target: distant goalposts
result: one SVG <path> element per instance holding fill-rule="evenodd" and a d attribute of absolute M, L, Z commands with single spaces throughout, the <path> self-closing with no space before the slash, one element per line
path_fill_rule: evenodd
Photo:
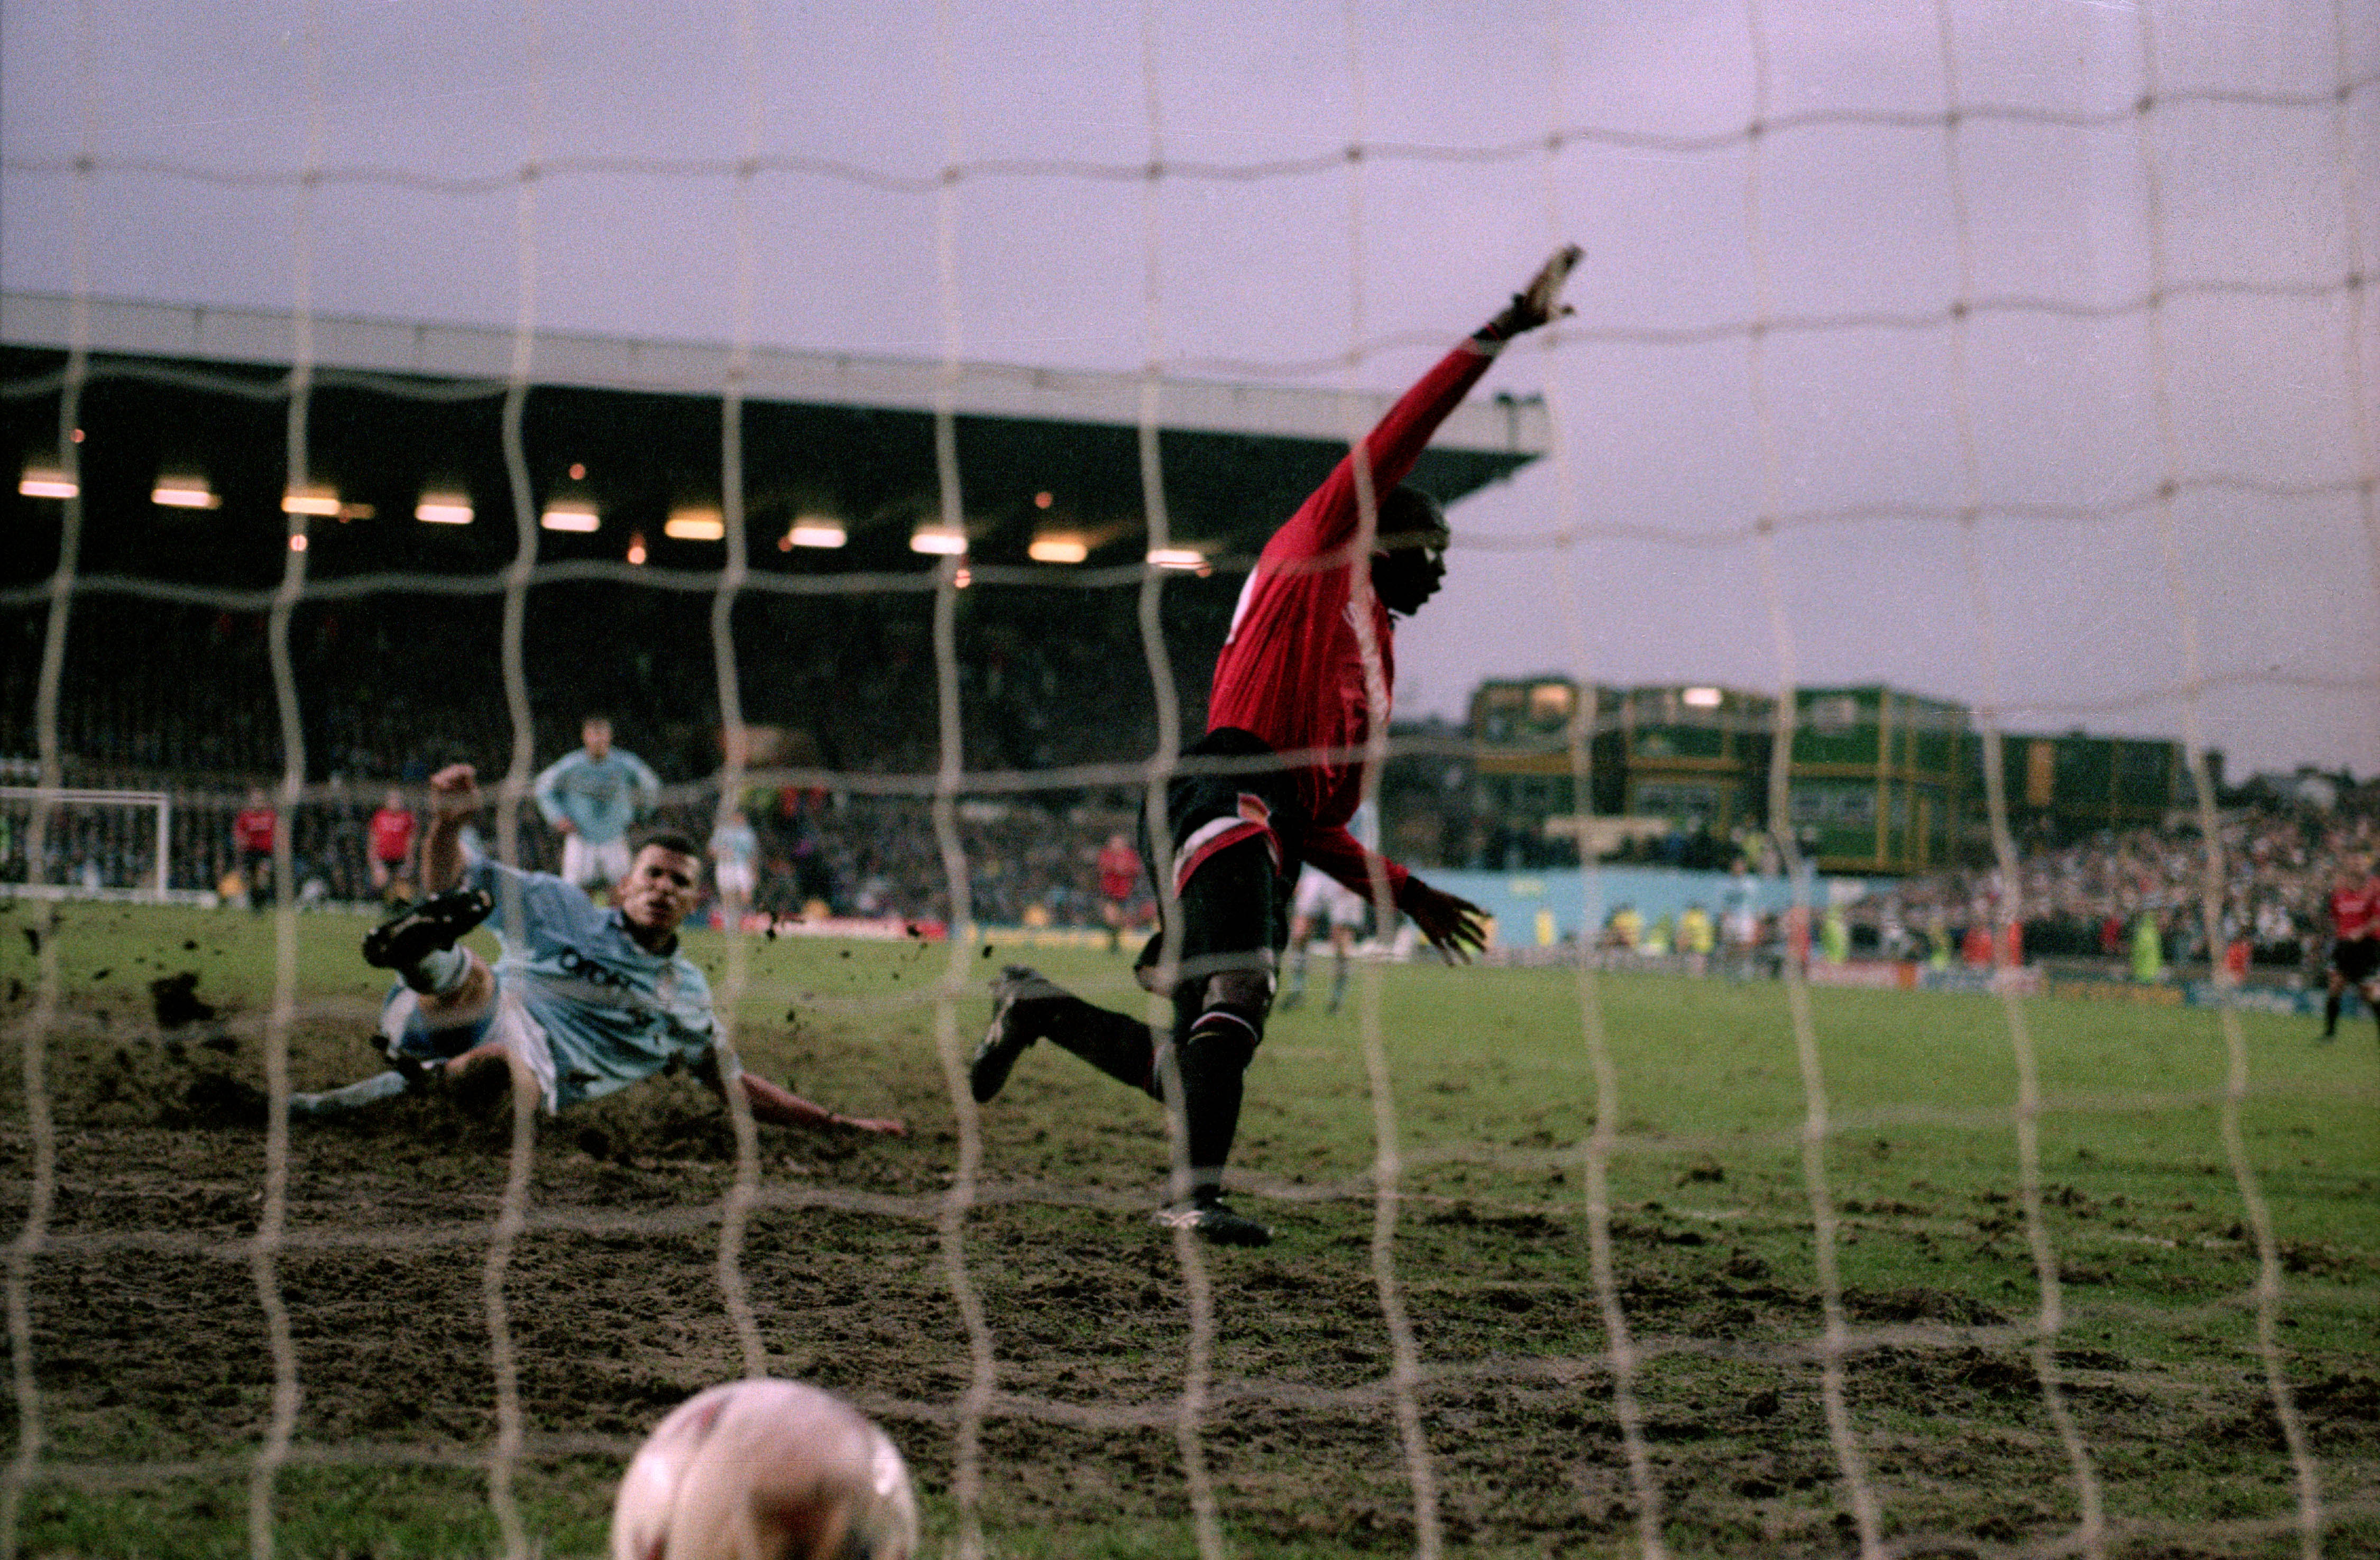
<path fill-rule="evenodd" d="M 5 852 L 0 852 L 0 890 L 33 899 L 121 899 L 150 902 L 212 903 L 215 897 L 211 890 L 176 890 L 172 885 L 175 800 L 165 792 L 0 786 L 0 815 L 8 834 Z M 48 815 L 36 829 L 36 813 Z"/>

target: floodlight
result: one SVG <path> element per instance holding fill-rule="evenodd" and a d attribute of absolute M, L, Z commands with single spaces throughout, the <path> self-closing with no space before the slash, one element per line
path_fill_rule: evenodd
<path fill-rule="evenodd" d="M 303 489 L 291 489 L 285 493 L 281 508 L 286 514 L 335 518 L 341 513 L 341 503 L 334 490 L 322 486 L 310 486 Z"/>
<path fill-rule="evenodd" d="M 60 468 L 29 466 L 24 469 L 18 490 L 21 496 L 64 500 L 78 496 L 79 485 Z"/>
<path fill-rule="evenodd" d="M 1079 564 L 1087 560 L 1089 549 L 1084 538 L 1071 534 L 1050 533 L 1036 538 L 1028 546 L 1028 557 L 1037 562 L 1065 564 Z"/>
<path fill-rule="evenodd" d="M 674 539 L 717 541 L 725 538 L 725 524 L 722 512 L 713 506 L 686 506 L 673 511 L 663 525 L 664 535 Z"/>
<path fill-rule="evenodd" d="M 1196 570 L 1206 567 L 1207 560 L 1204 552 L 1196 548 L 1174 547 L 1149 550 L 1146 555 L 1148 562 L 1160 568 L 1184 570 Z"/>
<path fill-rule="evenodd" d="M 544 529 L 565 532 L 590 533 L 599 529 L 599 516 L 595 505 L 589 502 L 574 500 L 560 500 L 548 504 L 540 515 L 540 526 Z"/>
<path fill-rule="evenodd" d="M 937 556 L 959 556 L 968 551 L 967 538 L 963 530 L 943 526 L 919 526 L 913 531 L 910 545 L 913 551 Z"/>
<path fill-rule="evenodd" d="M 200 510 L 213 510 L 221 507 L 221 497 L 212 492 L 206 478 L 199 476 L 160 476 L 152 489 L 152 499 L 153 503 L 162 507 Z"/>
<path fill-rule="evenodd" d="M 415 511 L 417 520 L 427 523 L 449 525 L 468 525 L 474 520 L 474 511 L 467 494 L 448 491 L 444 492 L 424 492 Z"/>
<path fill-rule="evenodd" d="M 633 565 L 642 565 L 647 562 L 648 553 L 644 537 L 641 533 L 632 533 L 629 545 L 625 556 L 626 562 Z"/>
<path fill-rule="evenodd" d="M 804 515 L 797 516 L 784 539 L 789 546 L 825 549 L 840 549 L 847 543 L 847 533 L 843 522 L 827 516 Z"/>
<path fill-rule="evenodd" d="M 1681 695 L 1682 703 L 1689 707 L 1699 708 L 1717 708 L 1723 703 L 1723 693 L 1718 688 L 1706 686 L 1685 687 Z"/>

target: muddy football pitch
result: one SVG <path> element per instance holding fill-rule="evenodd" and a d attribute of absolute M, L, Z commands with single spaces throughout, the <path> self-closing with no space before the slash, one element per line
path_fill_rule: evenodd
<path fill-rule="evenodd" d="M 759 1130 L 757 1187 L 739 1213 L 733 1124 L 690 1079 L 664 1078 L 536 1125 L 518 1234 L 496 1240 L 516 1161 L 503 1102 L 416 1097 L 337 1123 L 296 1122 L 275 1181 L 264 1105 L 276 1047 L 299 1090 L 363 1075 L 381 983 L 354 955 L 365 918 L 18 901 L 0 914 L 0 983 L 10 1046 L 0 1090 L 12 1308 L 5 1502 L 19 1553 L 48 1555 L 598 1555 L 624 1457 L 680 1397 L 760 1362 L 848 1395 L 884 1423 L 916 1471 L 933 1555 L 978 1528 L 991 1555 L 1194 1555 L 1202 1506 L 1228 1554 L 1308 1557 L 1362 1554 L 1618 1555 L 1958 1555 L 2084 1553 L 2137 1557 L 2380 1554 L 2380 1052 L 2367 1018 L 2325 1046 L 2313 1021 L 2240 1014 L 2238 1056 L 2217 1014 L 2144 1003 L 2055 1000 L 1807 989 L 1805 1034 L 1781 985 L 1512 969 L 1367 968 L 1335 1015 L 1314 1000 L 1278 1017 L 1255 1067 L 1234 1168 L 1242 1205 L 1276 1227 L 1269 1249 L 1202 1252 L 1195 1275 L 1150 1218 L 1167 1160 L 1159 1111 L 1048 1045 L 1030 1050 L 982 1122 L 973 1196 L 947 1061 L 978 1037 L 986 977 L 1016 949 L 690 937 L 692 955 L 741 990 L 737 1031 L 747 1064 L 846 1113 L 905 1117 L 898 1142 Z M 1099 1000 L 1135 1003 L 1122 957 L 1078 948 L 1028 955 Z M 1212 1317 L 1202 1407 L 1184 1412 L 1199 1316 Z M 2044 1338 L 2044 1264 L 2057 1271 L 2058 1328 Z M 280 1240 L 259 1251 L 268 1198 L 286 1205 Z M 2042 1107 L 2022 1130 L 2027 1048 Z M 1400 1152 L 1383 1199 L 1382 1120 Z M 273 1022 L 283 968 L 295 1019 Z"/>

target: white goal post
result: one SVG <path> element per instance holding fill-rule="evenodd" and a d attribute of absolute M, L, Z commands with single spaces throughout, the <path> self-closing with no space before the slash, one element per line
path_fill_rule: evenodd
<path fill-rule="evenodd" d="M 164 792 L 30 787 L 0 787 L 0 817 L 5 817 L 13 840 L 3 868 L 10 891 L 37 898 L 120 897 L 162 902 L 175 897 L 170 886 L 173 801 Z M 126 874 L 112 872 L 96 851 L 103 845 L 119 863 L 126 849 L 125 835 L 103 836 L 96 841 L 70 841 L 65 849 L 63 881 L 51 882 L 47 861 L 32 859 L 30 823 L 33 811 L 46 804 L 54 809 L 48 834 L 53 838 L 68 808 L 119 807 L 155 815 L 147 864 L 133 881 L 115 881 Z M 88 865 L 103 879 L 96 885 L 85 881 L 79 869 Z M 17 864 L 22 854 L 21 877 Z M 130 848 L 138 854 L 137 838 Z"/>

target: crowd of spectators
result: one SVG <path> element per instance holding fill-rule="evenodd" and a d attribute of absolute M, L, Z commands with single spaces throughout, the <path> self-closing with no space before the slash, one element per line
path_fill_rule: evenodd
<path fill-rule="evenodd" d="M 746 808 L 762 844 L 762 872 L 755 908 L 779 915 L 819 913 L 946 924 L 953 917 L 950 877 L 931 804 L 926 800 L 786 788 L 765 806 Z M 953 820 L 967 875 L 970 916 L 986 924 L 1092 927 L 1102 924 L 1096 857 L 1109 834 L 1132 828 L 1131 805 L 1120 799 L 1076 801 L 1055 807 L 1030 801 L 965 798 L 954 804 Z"/>
<path fill-rule="evenodd" d="M 306 901 L 357 903 L 373 898 L 366 824 L 392 781 L 417 797 L 430 772 L 457 759 L 502 775 L 513 756 L 512 709 L 502 686 L 496 615 L 482 597 L 375 597 L 301 606 L 286 630 L 286 680 L 276 680 L 273 635 L 265 614 L 96 597 L 76 603 L 52 732 L 70 787 L 171 792 L 170 887 L 263 897 L 265 875 L 233 834 L 250 786 L 280 787 L 288 752 L 279 687 L 293 693 L 306 798 L 289 816 L 292 891 Z M 868 601 L 751 599 L 735 623 L 739 697 L 746 721 L 786 739 L 759 761 L 868 777 L 933 773 L 942 743 L 930 593 Z M 581 716 L 600 710 L 673 789 L 661 820 L 707 839 L 718 804 L 706 782 L 722 762 L 719 671 L 710 654 L 708 597 L 580 587 L 533 598 L 524 661 L 535 764 L 574 746 Z M 1032 632 L 1032 603 L 970 590 L 959 625 L 962 763 L 976 773 L 1139 762 L 1155 744 L 1155 705 L 1139 635 L 1136 589 L 1065 599 L 1068 634 Z M 759 908 L 947 920 L 953 899 L 926 799 L 871 796 L 864 787 L 745 799 L 763 844 Z M 988 921 L 1097 925 L 1096 848 L 1110 831 L 1130 826 L 1131 802 L 1079 787 L 1054 800 L 968 798 L 960 816 L 973 914 Z M 42 880 L 122 890 L 156 882 L 154 811 L 80 804 L 54 816 L 38 869 L 26 859 L 28 809 L 0 806 L 0 881 Z M 43 740 L 36 687 L 42 659 L 37 611 L 0 623 L 21 654 L 0 655 L 0 753 L 30 784 Z M 516 853 L 530 867 L 552 866 L 559 844 L 524 806 Z M 1186 688 L 1183 720 L 1195 730 L 1200 708 Z"/>
<path fill-rule="evenodd" d="M 856 606 L 826 600 L 762 602 L 735 623 L 744 716 L 799 737 L 767 761 L 853 776 L 848 790 L 790 789 L 742 798 L 762 844 L 756 909 L 947 921 L 954 905 L 929 799 L 871 794 L 870 777 L 929 774 L 940 765 L 940 696 L 929 595 Z M 261 614 L 95 599 L 77 605 L 55 727 L 69 785 L 168 792 L 175 800 L 167 877 L 175 889 L 261 889 L 232 828 L 249 787 L 281 781 L 285 732 L 266 623 Z M 492 673 L 498 646 L 482 599 L 310 605 L 290 624 L 288 670 L 306 759 L 306 799 L 290 816 L 293 891 L 302 899 L 355 903 L 374 898 L 366 825 L 392 781 L 419 790 L 434 767 L 463 757 L 500 775 L 512 756 L 512 710 Z M 968 591 L 957 671 L 963 766 L 972 773 L 1135 764 L 1154 746 L 1154 714 L 1132 594 L 1039 604 Z M 2028 957 L 2114 956 L 2145 915 L 2178 959 L 2204 958 L 2204 840 L 2187 825 L 2025 844 L 2014 884 L 1988 865 L 1908 880 L 1852 907 L 1859 949 L 1916 951 L 2017 913 Z M 536 763 L 573 746 L 580 716 L 600 708 L 672 787 L 662 820 L 706 839 L 717 810 L 719 673 L 709 654 L 708 599 L 653 600 L 647 594 L 533 606 L 531 620 L 551 625 L 527 659 Z M 1132 825 L 1134 795 L 1122 769 L 1115 784 L 961 799 L 955 810 L 973 917 L 997 924 L 1099 925 L 1099 844 Z M 2367 784 L 2324 810 L 2271 798 L 2222 814 L 2219 940 L 2268 965 L 2294 965 L 2318 949 L 2331 871 L 2346 853 L 2380 849 L 2380 806 Z M 78 806 L 53 820 L 38 877 L 100 889 L 132 889 L 156 881 L 155 812 L 133 806 Z M 0 657 L 0 751 L 30 782 L 40 656 L 29 613 L 11 625 L 26 654 Z M 1777 853 L 1757 831 L 1722 838 L 1683 831 L 1632 843 L 1628 859 L 1687 868 L 1774 870 Z M 1571 840 L 1547 843 L 1564 862 L 1525 857 L 1485 820 L 1468 817 L 1436 853 L 1449 864 L 1515 870 L 1574 861 Z M 30 880 L 26 807 L 0 807 L 0 881 Z M 523 805 L 516 853 L 532 868 L 554 865 L 559 843 Z M 1068 634 L 1035 633 L 1035 611 L 1068 610 Z M 1195 689 L 1184 688 L 1184 729 L 1200 720 Z"/>
<path fill-rule="evenodd" d="M 70 623 L 55 714 L 55 741 L 82 784 L 130 784 L 133 775 L 232 783 L 281 775 L 287 753 L 271 625 L 265 613 L 101 598 L 79 600 Z M 286 670 L 308 783 L 420 779 L 447 761 L 509 756 L 513 719 L 501 675 L 500 617 L 481 596 L 370 599 L 301 606 L 286 628 Z M 958 633 L 957 686 L 964 768 L 984 772 L 1138 761 L 1156 745 L 1156 706 L 1132 591 L 1077 594 L 1043 608 L 1064 612 L 1067 633 L 1050 635 L 1024 600 L 972 590 Z M 932 773 L 942 744 L 931 595 L 913 593 L 867 601 L 755 599 L 735 623 L 737 698 L 746 722 L 797 730 L 818 767 L 857 773 Z M 538 594 L 528 611 L 522 667 L 539 757 L 571 746 L 582 714 L 601 709 L 661 772 L 691 780 L 718 766 L 722 699 L 705 597 L 579 588 L 577 596 Z M 0 616 L 0 755 L 27 756 L 38 751 L 42 613 Z M 1204 661 L 1176 647 L 1185 730 L 1201 720 Z M 1187 626 L 1168 633 L 1221 632 L 1202 602 L 1181 603 Z"/>
<path fill-rule="evenodd" d="M 1912 940 L 1946 926 L 1957 941 L 1973 926 L 2000 924 L 2013 910 L 2022 925 L 2026 957 L 2122 957 L 2143 916 L 2155 926 L 2169 960 L 2203 963 L 2210 956 L 2204 907 L 2208 843 L 2196 828 L 2185 823 L 2167 828 L 2110 831 L 2082 841 L 2022 851 L 2013 886 L 1996 866 L 1912 878 L 1862 911 L 1880 940 L 1897 928 Z M 2216 830 L 2222 873 L 2216 937 L 2226 951 L 2243 945 L 2254 965 L 2296 967 L 2320 956 L 2326 931 L 2326 900 L 2340 864 L 2380 850 L 2380 816 L 2371 812 L 2241 807 L 2222 814 Z"/>
<path fill-rule="evenodd" d="M 948 924 L 953 899 L 930 801 L 788 788 L 742 798 L 762 848 L 753 908 L 778 916 L 830 915 Z M 986 923 L 1091 927 L 1102 925 L 1096 853 L 1111 833 L 1132 828 L 1131 803 L 1120 798 L 1045 806 L 1035 802 L 964 797 L 953 807 L 953 821 L 967 869 L 971 915 Z M 168 887 L 262 906 L 276 897 L 269 864 L 272 835 L 243 839 L 240 817 L 272 804 L 257 792 L 180 792 L 170 800 Z M 374 885 L 367 826 L 388 787 L 318 787 L 287 814 L 292 885 L 300 904 L 355 904 L 404 894 L 407 878 Z M 44 831 L 41 880 L 91 890 L 145 890 L 155 885 L 158 813 L 153 804 L 78 803 L 53 811 Z M 649 823 L 707 840 L 718 813 L 717 792 L 699 784 L 674 786 Z M 30 881 L 31 814 L 28 803 L 0 806 L 0 883 Z M 552 870 L 560 859 L 560 840 L 531 806 L 518 810 L 516 855 L 528 868 Z M 408 804 L 426 817 L 426 796 L 412 786 Z M 493 821 L 482 819 L 483 842 L 492 842 Z"/>

